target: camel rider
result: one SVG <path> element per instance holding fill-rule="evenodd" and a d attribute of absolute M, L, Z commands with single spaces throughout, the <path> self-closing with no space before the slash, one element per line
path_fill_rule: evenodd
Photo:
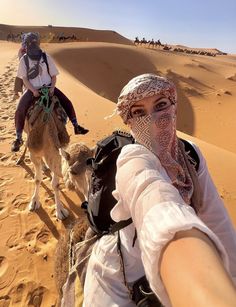
<path fill-rule="evenodd" d="M 49 93 L 50 91 L 50 96 L 56 95 L 74 127 L 74 134 L 86 134 L 89 130 L 82 127 L 78 124 L 74 108 L 71 102 L 59 89 L 55 87 L 56 81 L 56 77 L 59 73 L 52 58 L 48 54 L 44 54 L 40 48 L 40 43 L 38 34 L 34 33 L 28 33 L 24 36 L 26 48 L 26 55 L 20 58 L 17 76 L 23 80 L 26 90 L 19 100 L 15 115 L 16 139 L 12 145 L 12 151 L 15 152 L 19 151 L 21 145 L 23 144 L 22 135 L 26 115 L 29 108 L 33 103 L 35 99 L 40 96 L 39 89 L 44 86 L 50 86 Z"/>

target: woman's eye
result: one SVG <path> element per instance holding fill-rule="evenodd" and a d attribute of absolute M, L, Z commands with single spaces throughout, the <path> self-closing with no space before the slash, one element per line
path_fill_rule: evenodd
<path fill-rule="evenodd" d="M 160 101 L 155 105 L 154 109 L 157 111 L 167 108 L 170 104 L 170 102 L 168 101 Z"/>
<path fill-rule="evenodd" d="M 137 117 L 144 116 L 145 115 L 145 111 L 142 109 L 135 109 L 131 111 L 131 112 L 132 117 Z"/>

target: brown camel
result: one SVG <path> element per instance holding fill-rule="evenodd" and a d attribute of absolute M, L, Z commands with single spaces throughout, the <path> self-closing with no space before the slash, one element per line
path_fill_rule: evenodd
<path fill-rule="evenodd" d="M 30 159 L 34 165 L 35 171 L 35 189 L 29 205 L 29 210 L 34 211 L 40 207 L 41 205 L 39 198 L 39 189 L 42 178 L 42 171 L 43 161 L 48 166 L 52 174 L 52 187 L 54 191 L 56 208 L 56 217 L 61 220 L 65 219 L 69 215 L 68 210 L 64 208 L 60 200 L 59 193 L 59 177 L 62 177 L 61 166 L 61 157 L 59 149 L 65 146 L 69 143 L 69 136 L 65 127 L 65 120 L 63 123 L 62 119 L 65 118 L 65 111 L 59 106 L 59 102 L 56 96 L 54 96 L 49 100 L 48 90 L 45 95 L 40 97 L 33 107 L 29 110 L 24 128 L 27 135 L 26 148 L 28 148 L 30 153 Z M 18 164 L 23 160 L 25 152 L 18 162 Z"/>

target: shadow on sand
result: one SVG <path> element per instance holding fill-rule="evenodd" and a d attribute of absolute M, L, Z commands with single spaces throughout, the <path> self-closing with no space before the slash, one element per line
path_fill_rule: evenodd
<path fill-rule="evenodd" d="M 60 65 L 78 80 L 90 89 L 99 95 L 104 97 L 114 102 L 116 102 L 122 87 L 132 78 L 143 73 L 154 73 L 163 75 L 146 56 L 136 50 L 113 46 L 103 46 L 101 47 L 91 47 L 72 49 L 67 49 L 61 50 L 53 55 Z M 177 129 L 187 134 L 193 135 L 195 123 L 194 114 L 188 95 L 194 96 L 201 95 L 201 89 L 209 87 L 190 77 L 187 78 L 168 70 L 166 76 L 172 80 L 173 80 L 176 85 L 178 93 L 178 112 Z M 181 84 L 185 84 L 191 88 L 189 89 L 184 88 Z M 70 60 L 65 61 L 65 58 Z"/>
<path fill-rule="evenodd" d="M 181 76 L 175 73 L 170 70 L 168 70 L 166 76 L 167 77 L 174 82 L 177 89 L 178 101 L 178 106 L 177 113 L 178 111 L 177 120 L 177 130 L 178 130 L 187 134 L 192 135 L 194 134 L 195 119 L 193 109 L 189 99 L 185 92 L 180 83 L 180 81 L 184 81 L 185 83 L 189 84 L 189 79 L 185 78 L 187 80 L 183 80 L 183 76 Z"/>
<path fill-rule="evenodd" d="M 53 56 L 61 66 L 82 83 L 97 94 L 110 100 L 116 102 L 122 87 L 132 78 L 140 74 L 149 72 L 152 73 L 158 73 L 155 67 L 149 59 L 139 52 L 130 48 L 130 49 L 117 46 L 103 46 L 101 47 L 96 47 L 72 49 L 67 49 L 61 50 L 54 54 Z"/>
<path fill-rule="evenodd" d="M 60 190 L 60 192 L 63 196 L 67 204 L 66 208 L 69 212 L 69 217 L 62 221 L 61 221 L 65 228 L 71 228 L 71 225 L 73 225 L 78 217 L 79 217 L 85 214 L 84 213 L 82 209 L 72 201 L 64 191 Z M 58 240 L 60 236 L 59 232 L 58 231 L 51 218 L 42 206 L 40 208 L 35 211 L 35 212 L 39 217 L 45 224 L 51 232 L 54 237 Z M 24 162 L 23 162 L 19 165 L 31 176 L 32 180 L 34 177 L 34 173 L 30 167 Z M 45 183 L 41 181 L 41 185 L 43 188 L 47 193 L 49 197 L 54 199 L 54 194 L 51 189 L 49 189 Z M 47 170 L 47 175 L 50 179 L 50 174 Z M 62 203 L 64 207 L 66 206 Z"/>

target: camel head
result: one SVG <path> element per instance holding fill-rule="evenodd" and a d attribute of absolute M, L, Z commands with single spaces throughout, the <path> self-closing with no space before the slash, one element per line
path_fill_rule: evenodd
<path fill-rule="evenodd" d="M 68 189 L 72 190 L 76 190 L 82 193 L 85 199 L 87 199 L 88 188 L 90 175 L 91 171 L 87 165 L 87 159 L 93 157 L 94 153 L 94 149 L 88 148 L 85 144 L 81 143 L 76 143 L 70 145 L 66 150 L 61 148 L 61 154 L 63 158 L 62 165 L 62 171 L 65 184 Z"/>

